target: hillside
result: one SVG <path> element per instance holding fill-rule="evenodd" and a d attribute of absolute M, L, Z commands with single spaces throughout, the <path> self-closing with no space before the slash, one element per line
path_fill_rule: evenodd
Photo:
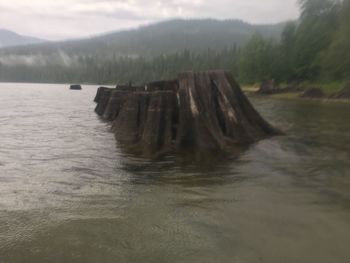
<path fill-rule="evenodd" d="M 8 55 L 25 55 L 56 56 L 58 53 L 70 56 L 84 56 L 88 55 L 101 58 L 109 58 L 113 55 L 117 56 L 152 56 L 167 53 L 172 53 L 186 49 L 193 51 L 202 51 L 208 49 L 220 50 L 224 48 L 230 47 L 236 44 L 240 46 L 245 44 L 255 32 L 260 34 L 267 38 L 279 38 L 284 25 L 284 23 L 273 25 L 252 25 L 241 21 L 235 20 L 217 21 L 219 20 L 173 20 L 165 22 L 145 26 L 132 30 L 116 32 L 98 36 L 91 38 L 71 41 L 48 43 L 26 47 L 19 47 L 4 49 L 0 50 L 0 55 L 3 59 Z"/>
<path fill-rule="evenodd" d="M 0 48 L 5 47 L 16 46 L 20 46 L 34 44 L 40 43 L 45 41 L 44 40 L 32 37 L 27 36 L 23 36 L 11 31 L 3 29 L 0 29 Z"/>
<path fill-rule="evenodd" d="M 12 82 L 16 81 L 27 82 L 47 82 L 60 83 L 65 82 L 88 83 L 124 83 L 132 80 L 141 83 L 156 79 L 172 78 L 180 71 L 194 70 L 198 71 L 219 68 L 228 70 L 232 72 L 237 72 L 237 64 L 239 60 L 240 49 L 257 33 L 264 39 L 279 39 L 285 24 L 269 25 L 253 25 L 237 20 L 220 21 L 216 20 L 173 20 L 165 22 L 144 26 L 133 30 L 123 31 L 106 34 L 87 39 L 74 40 L 62 42 L 55 42 L 26 46 L 0 49 L 0 81 Z"/>

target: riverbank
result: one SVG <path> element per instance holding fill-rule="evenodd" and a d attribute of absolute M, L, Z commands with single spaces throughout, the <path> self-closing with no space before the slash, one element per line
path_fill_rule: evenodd
<path fill-rule="evenodd" d="M 326 83 L 316 82 L 304 82 L 298 86 L 302 89 L 298 91 L 292 91 L 288 90 L 291 86 L 284 84 L 279 85 L 278 89 L 268 94 L 259 93 L 260 85 L 258 83 L 250 85 L 242 85 L 242 90 L 248 95 L 260 95 L 278 99 L 307 99 L 327 101 L 338 102 L 345 102 L 350 103 L 350 98 L 337 98 L 336 95 L 345 90 L 346 82 L 330 82 Z M 312 97 L 302 96 L 305 91 L 314 88 L 315 88 L 321 91 L 324 95 L 320 97 Z"/>

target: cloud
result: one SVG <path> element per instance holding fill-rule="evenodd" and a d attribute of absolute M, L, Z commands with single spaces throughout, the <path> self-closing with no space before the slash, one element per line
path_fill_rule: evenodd
<path fill-rule="evenodd" d="M 109 31 L 133 27 L 147 23 L 165 20 L 172 18 L 206 18 L 229 19 L 241 19 L 253 23 L 273 23 L 297 18 L 298 10 L 295 0 L 181 0 L 58 0 L 0 0 L 0 26 L 20 33 L 54 40 L 58 39 L 87 36 Z"/>

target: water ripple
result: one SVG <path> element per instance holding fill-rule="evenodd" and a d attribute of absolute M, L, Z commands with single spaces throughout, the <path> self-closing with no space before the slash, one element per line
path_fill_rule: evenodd
<path fill-rule="evenodd" d="M 84 86 L 81 92 L 72 92 L 64 85 L 22 84 L 0 84 L 1 97 L 0 118 L 0 262 L 75 262 L 220 262 L 331 262 L 346 263 L 350 257 L 348 246 L 350 242 L 350 122 L 350 105 L 293 100 L 272 100 L 268 98 L 252 98 L 254 104 L 265 118 L 286 132 L 287 136 L 272 138 L 253 145 L 240 155 L 199 162 L 188 156 L 167 156 L 155 162 L 124 154 L 116 143 L 109 124 L 101 121 L 93 111 L 96 86 Z"/>

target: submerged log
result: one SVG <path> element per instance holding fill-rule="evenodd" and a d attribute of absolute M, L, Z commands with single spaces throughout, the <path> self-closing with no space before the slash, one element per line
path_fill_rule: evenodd
<path fill-rule="evenodd" d="M 118 141 L 134 152 L 143 155 L 153 155 L 173 151 L 189 150 L 204 152 L 217 152 L 245 146 L 267 137 L 279 134 L 278 130 L 269 125 L 252 106 L 230 74 L 223 71 L 213 71 L 204 73 L 196 73 L 188 72 L 180 74 L 177 80 L 150 83 L 141 88 L 117 89 L 99 88 L 95 100 L 97 102 L 96 113 L 104 119 L 112 122 L 112 129 Z"/>
<path fill-rule="evenodd" d="M 71 85 L 70 88 L 72 90 L 82 90 L 82 89 L 81 85 L 79 85 L 75 84 L 77 85 Z"/>

